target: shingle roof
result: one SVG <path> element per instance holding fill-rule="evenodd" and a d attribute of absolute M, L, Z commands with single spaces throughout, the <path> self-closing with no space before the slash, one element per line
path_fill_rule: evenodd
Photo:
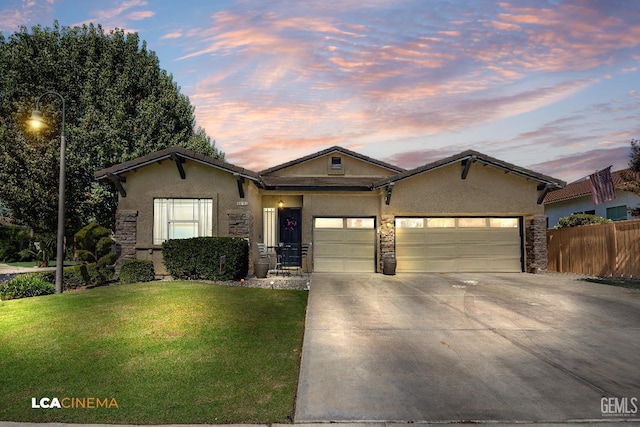
<path fill-rule="evenodd" d="M 260 181 L 260 177 L 254 172 L 234 165 L 178 146 L 173 146 L 168 148 L 134 159 L 100 170 L 94 173 L 94 178 L 99 180 L 104 179 L 110 174 L 116 175 L 130 171 L 146 165 L 170 158 L 177 154 L 185 158 L 224 170 L 258 182 Z"/>
<path fill-rule="evenodd" d="M 493 166 L 511 173 L 525 177 L 552 187 L 564 187 L 565 182 L 491 157 L 476 151 L 470 150 L 409 170 L 370 158 L 337 146 L 267 169 L 259 173 L 180 147 L 174 146 L 125 162 L 95 172 L 94 177 L 99 180 L 107 178 L 111 175 L 118 175 L 162 160 L 169 159 L 177 155 L 184 158 L 218 168 L 254 181 L 264 188 L 287 190 L 315 189 L 362 191 L 375 189 L 454 163 L 470 159 L 475 162 Z M 351 177 L 337 176 L 315 177 L 285 176 L 269 176 L 272 172 L 317 158 L 334 152 L 338 152 L 382 167 L 399 173 L 385 178 L 373 177 Z M 548 194 L 547 199 L 558 191 Z"/>
<path fill-rule="evenodd" d="M 488 165 L 504 170 L 544 184 L 559 188 L 567 184 L 565 182 L 552 177 L 535 172 L 534 171 L 505 162 L 473 150 L 467 150 L 458 154 L 412 169 L 391 177 L 379 180 L 374 184 L 374 188 L 380 188 L 393 183 L 445 166 L 468 159 Z"/>
<path fill-rule="evenodd" d="M 564 188 L 549 192 L 544 199 L 544 204 L 546 204 L 568 200 L 589 195 L 591 195 L 591 190 L 589 181 L 586 178 L 582 180 L 568 184 Z M 624 190 L 628 178 L 633 179 L 640 180 L 640 173 L 635 173 L 628 169 L 621 170 L 612 172 L 612 178 L 616 189 Z"/>
<path fill-rule="evenodd" d="M 385 168 L 396 173 L 406 171 L 403 168 L 354 152 L 339 146 L 334 146 L 315 153 L 269 168 L 259 172 L 259 175 L 264 176 L 279 170 L 315 159 L 331 153 L 338 152 L 375 165 Z"/>

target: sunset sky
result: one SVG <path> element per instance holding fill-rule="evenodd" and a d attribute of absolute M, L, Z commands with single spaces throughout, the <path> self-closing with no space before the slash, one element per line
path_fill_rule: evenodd
<path fill-rule="evenodd" d="M 613 164 L 615 170 L 628 166 L 631 139 L 640 138 L 640 1 L 624 0 L 532 0 L 490 1 L 316 0 L 300 1 L 218 0 L 0 0 L 0 31 L 7 37 L 22 25 L 71 26 L 93 22 L 107 29 L 119 28 L 139 33 L 196 108 L 197 122 L 226 154 L 227 161 L 256 171 L 336 145 L 410 169 L 469 148 L 570 182 Z"/>

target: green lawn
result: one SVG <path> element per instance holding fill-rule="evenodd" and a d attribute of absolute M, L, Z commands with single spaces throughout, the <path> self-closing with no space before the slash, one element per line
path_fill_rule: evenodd
<path fill-rule="evenodd" d="M 293 414 L 303 334 L 307 297 L 306 291 L 281 291 L 227 287 L 204 283 L 175 281 L 112 286 L 77 292 L 0 302 L 0 420 L 30 422 L 107 423 L 145 424 L 192 423 L 286 422 Z M 32 398 L 94 398 L 117 402 L 118 408 L 32 409 Z"/>
<path fill-rule="evenodd" d="M 21 262 L 15 262 L 5 263 L 5 264 L 16 267 L 29 267 L 29 268 L 38 266 L 38 262 L 36 261 L 25 261 Z M 50 260 L 49 263 L 49 267 L 55 267 L 56 265 L 56 260 Z M 64 265 L 67 266 L 75 265 L 77 263 L 69 261 L 65 261 Z"/>

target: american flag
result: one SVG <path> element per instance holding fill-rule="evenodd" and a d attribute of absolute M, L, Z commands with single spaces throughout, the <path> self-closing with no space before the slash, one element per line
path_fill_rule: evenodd
<path fill-rule="evenodd" d="M 616 199 L 616 194 L 611 173 L 611 165 L 609 167 L 589 175 L 589 179 L 593 201 L 595 205 L 597 205 Z"/>

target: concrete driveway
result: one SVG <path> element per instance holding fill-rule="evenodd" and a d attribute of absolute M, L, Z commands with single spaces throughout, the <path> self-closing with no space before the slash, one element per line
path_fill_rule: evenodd
<path fill-rule="evenodd" d="M 317 421 L 417 421 L 450 422 L 463 421 L 498 422 L 640 421 L 640 291 L 588 283 L 562 275 L 483 274 L 401 274 L 394 276 L 375 274 L 314 274 L 312 278 L 295 418 L 298 423 Z"/>

